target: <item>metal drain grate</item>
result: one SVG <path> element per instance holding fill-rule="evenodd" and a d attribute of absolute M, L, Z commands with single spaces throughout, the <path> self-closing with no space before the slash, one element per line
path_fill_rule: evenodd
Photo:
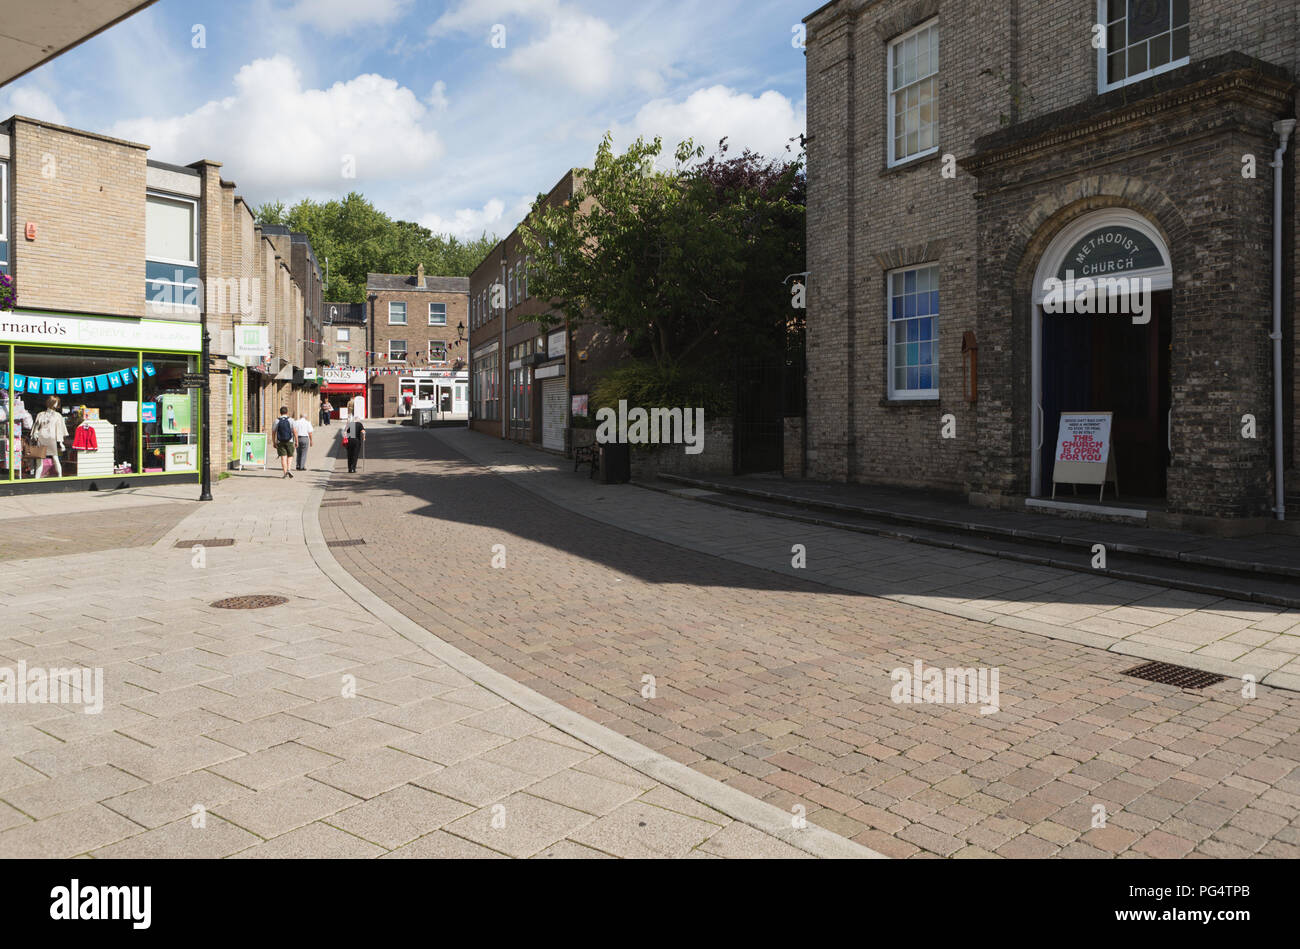
<path fill-rule="evenodd" d="M 213 608 L 233 610 L 247 610 L 264 609 L 286 604 L 290 602 L 287 597 L 272 595 L 249 595 L 224 599 L 210 604 Z"/>
<path fill-rule="evenodd" d="M 180 549 L 188 549 L 198 546 L 211 548 L 232 547 L 236 544 L 234 538 L 219 538 L 217 539 L 205 539 L 185 540 L 179 541 L 175 544 L 175 548 Z"/>
<path fill-rule="evenodd" d="M 360 539 L 355 539 L 351 540 L 345 540 L 327 541 L 327 546 L 331 548 L 346 547 L 352 547 L 365 545 L 367 541 Z"/>
<path fill-rule="evenodd" d="M 333 507 L 356 506 L 361 506 L 362 502 L 358 501 L 353 501 L 339 500 L 337 501 L 322 501 L 320 507 Z"/>
<path fill-rule="evenodd" d="M 1152 661 L 1127 670 L 1123 674 L 1128 676 L 1187 689 L 1201 689 L 1226 680 L 1224 676 L 1162 662 Z"/>

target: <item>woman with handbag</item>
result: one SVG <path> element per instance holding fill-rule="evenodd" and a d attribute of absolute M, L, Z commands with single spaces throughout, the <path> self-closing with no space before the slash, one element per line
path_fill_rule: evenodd
<path fill-rule="evenodd" d="M 60 398 L 52 395 L 47 399 L 46 410 L 37 415 L 33 428 L 32 438 L 36 445 L 45 450 L 45 457 L 51 460 L 55 477 L 62 477 L 60 457 L 65 441 L 69 435 L 66 423 L 60 411 Z M 39 479 L 44 475 L 44 460 L 39 460 L 35 477 Z"/>

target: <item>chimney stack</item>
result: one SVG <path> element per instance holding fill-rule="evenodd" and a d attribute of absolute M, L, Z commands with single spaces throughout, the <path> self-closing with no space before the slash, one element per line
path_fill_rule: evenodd
<path fill-rule="evenodd" d="M 417 270 L 417 287 L 423 289 L 425 285 L 426 273 L 423 263 L 419 263 Z"/>

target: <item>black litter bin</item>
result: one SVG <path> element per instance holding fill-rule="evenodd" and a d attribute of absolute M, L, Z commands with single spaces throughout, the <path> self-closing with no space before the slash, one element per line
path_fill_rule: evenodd
<path fill-rule="evenodd" d="M 630 454 L 630 445 L 623 443 L 607 443 L 598 446 L 600 454 L 598 478 L 602 483 L 611 484 L 629 483 L 631 477 Z"/>

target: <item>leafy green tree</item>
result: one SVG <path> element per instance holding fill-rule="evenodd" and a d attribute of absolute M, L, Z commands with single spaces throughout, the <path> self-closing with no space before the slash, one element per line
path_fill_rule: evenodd
<path fill-rule="evenodd" d="M 322 266 L 329 259 L 329 285 L 325 293 L 331 302 L 364 302 L 369 273 L 415 273 L 421 262 L 430 276 L 468 276 L 498 242 L 486 233 L 474 241 L 463 242 L 452 236 L 437 235 L 416 223 L 393 220 L 356 191 L 341 199 L 322 202 L 304 200 L 287 210 L 282 202 L 270 202 L 257 209 L 258 224 L 285 226 L 307 235 Z"/>
<path fill-rule="evenodd" d="M 553 300 L 554 314 L 535 319 L 550 326 L 566 315 L 574 324 L 593 320 L 626 337 L 634 353 L 645 353 L 663 373 L 683 362 L 707 364 L 732 355 L 781 352 L 798 322 L 784 278 L 805 269 L 803 158 L 772 162 L 749 152 L 728 159 L 725 139 L 714 157 L 702 161 L 704 151 L 688 141 L 677 147 L 671 171 L 654 170 L 663 142 L 638 140 L 622 155 L 615 154 L 608 134 L 598 148 L 593 167 L 584 171 L 573 199 L 560 207 L 548 207 L 541 195 L 520 232 L 535 262 L 529 285 L 537 297 Z"/>

